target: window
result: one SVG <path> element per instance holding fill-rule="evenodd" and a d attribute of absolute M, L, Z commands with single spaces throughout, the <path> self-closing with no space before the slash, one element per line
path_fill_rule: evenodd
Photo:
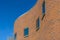
<path fill-rule="evenodd" d="M 29 33 L 29 28 L 27 26 L 24 30 L 24 37 L 28 37 Z"/>
<path fill-rule="evenodd" d="M 40 21 L 39 17 L 36 21 L 36 31 L 38 31 L 40 27 Z"/>
<path fill-rule="evenodd" d="M 42 15 L 43 13 L 42 21 L 44 19 L 45 13 L 45 0 L 44 0 L 42 6 Z"/>
<path fill-rule="evenodd" d="M 17 34 L 15 32 L 14 39 L 15 40 L 16 40 L 16 38 Z"/>
<path fill-rule="evenodd" d="M 44 15 L 45 11 L 45 1 L 43 1 L 42 8 L 42 12 Z"/>

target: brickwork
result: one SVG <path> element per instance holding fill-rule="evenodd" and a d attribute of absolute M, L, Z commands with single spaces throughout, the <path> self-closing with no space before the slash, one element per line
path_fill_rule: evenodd
<path fill-rule="evenodd" d="M 18 17 L 16 21 L 15 20 L 14 29 L 14 33 L 18 33 L 17 34 L 16 40 L 37 40 L 39 38 L 39 34 L 40 32 L 39 33 L 40 30 L 39 28 L 39 31 L 36 31 L 36 21 L 39 17 L 41 19 L 42 17 L 42 6 L 41 6 L 43 1 L 42 0 L 40 1 L 41 0 L 37 1 L 36 5 L 27 12 L 25 12 L 27 13 L 22 16 Z M 29 35 L 26 39 L 24 36 L 24 28 L 27 27 L 29 28 Z M 41 20 L 40 20 L 40 21 L 41 21 Z"/>
<path fill-rule="evenodd" d="M 42 22 L 42 29 L 41 27 L 42 30 L 43 40 L 60 40 L 60 11 L 59 13 L 60 9 L 60 0 L 46 0 L 46 14 L 43 21 Z"/>
<path fill-rule="evenodd" d="M 60 34 L 59 36 L 60 32 L 60 0 L 45 0 L 46 8 L 45 16 L 44 16 L 43 20 L 41 20 L 43 16 L 42 15 L 42 6 L 43 0 L 38 0 L 35 6 L 32 8 L 27 12 L 26 13 L 26 14 L 20 17 L 19 16 L 15 22 L 14 27 L 14 33 L 18 33 L 17 34 L 16 40 L 60 40 Z M 29 27 L 29 36 L 26 38 L 24 38 L 24 29 L 25 27 Z M 40 18 L 40 28 L 37 32 L 36 29 L 36 22 L 37 18 Z"/>

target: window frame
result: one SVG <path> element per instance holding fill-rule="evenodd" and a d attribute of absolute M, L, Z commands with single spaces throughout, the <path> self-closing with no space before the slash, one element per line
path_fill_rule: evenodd
<path fill-rule="evenodd" d="M 24 29 L 24 38 L 28 37 L 29 35 L 29 28 L 27 27 L 25 28 Z"/>

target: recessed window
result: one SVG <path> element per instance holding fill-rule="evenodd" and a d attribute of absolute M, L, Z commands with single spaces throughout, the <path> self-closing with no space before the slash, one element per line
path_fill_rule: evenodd
<path fill-rule="evenodd" d="M 36 21 L 36 31 L 38 31 L 40 27 L 40 21 L 39 17 Z"/>
<path fill-rule="evenodd" d="M 29 33 L 29 28 L 27 26 L 24 30 L 24 37 L 28 37 Z"/>
<path fill-rule="evenodd" d="M 16 40 L 16 38 L 17 34 L 15 32 L 14 39 L 15 40 Z"/>
<path fill-rule="evenodd" d="M 42 8 L 42 12 L 44 15 L 45 11 L 45 1 L 43 1 Z"/>
<path fill-rule="evenodd" d="M 45 13 L 45 0 L 44 0 L 42 6 L 42 15 L 43 13 L 42 21 L 44 19 Z"/>

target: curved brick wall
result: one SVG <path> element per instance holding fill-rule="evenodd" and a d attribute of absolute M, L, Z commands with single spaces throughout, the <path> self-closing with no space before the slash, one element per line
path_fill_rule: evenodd
<path fill-rule="evenodd" d="M 14 29 L 14 33 L 17 33 L 17 35 L 16 39 L 19 40 L 37 40 L 39 37 L 39 32 L 40 31 L 36 32 L 36 22 L 37 18 L 41 18 L 40 19 L 42 18 L 42 6 L 41 6 L 43 1 L 42 0 L 38 0 L 35 6 L 32 8 L 27 12 L 21 16 L 17 18 L 16 22 L 15 20 Z M 29 36 L 30 37 L 24 38 L 24 29 L 25 27 L 29 27 Z M 42 20 L 40 20 L 40 21 L 41 21 Z M 35 38 L 35 36 L 36 36 L 36 37 Z"/>
<path fill-rule="evenodd" d="M 46 10 L 45 15 L 43 20 L 41 20 L 43 16 L 42 15 L 42 6 L 43 0 L 38 0 L 36 4 L 33 8 L 30 8 L 32 9 L 27 12 L 26 13 L 26 14 L 22 16 L 17 19 L 14 25 L 15 26 L 14 29 L 14 33 L 17 33 L 17 40 L 60 40 L 60 34 L 59 36 L 60 32 L 60 0 L 45 0 L 46 8 Z M 25 38 L 24 37 L 24 29 L 26 26 L 29 27 L 29 37 Z M 36 21 L 39 16 L 40 20 L 40 27 L 39 31 L 36 32 Z"/>

